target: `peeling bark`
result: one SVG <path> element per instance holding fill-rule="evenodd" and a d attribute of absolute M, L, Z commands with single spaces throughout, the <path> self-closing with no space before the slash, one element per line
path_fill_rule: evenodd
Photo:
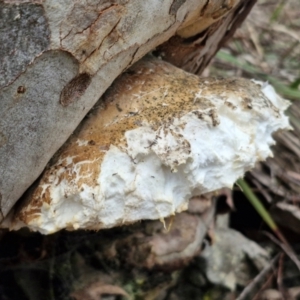
<path fill-rule="evenodd" d="M 241 1 L 234 8 L 232 5 L 219 10 L 219 14 L 225 16 L 215 21 L 216 14 L 213 10 L 212 16 L 207 18 L 206 22 L 200 22 L 196 31 L 193 27 L 188 30 L 184 29 L 178 32 L 178 34 L 159 46 L 155 52 L 157 56 L 161 56 L 165 60 L 189 72 L 196 74 L 201 74 L 206 67 L 217 52 L 233 35 L 236 30 L 244 20 L 257 0 L 251 0 L 247 1 Z M 208 24 L 212 25 L 206 28 Z M 209 9 L 206 7 L 205 12 Z"/>

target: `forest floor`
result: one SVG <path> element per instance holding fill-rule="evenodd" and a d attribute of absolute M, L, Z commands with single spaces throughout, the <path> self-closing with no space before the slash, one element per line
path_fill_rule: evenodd
<path fill-rule="evenodd" d="M 298 0 L 283 1 L 259 0 L 242 27 L 238 29 L 232 40 L 219 51 L 209 68 L 205 71 L 205 75 L 234 76 L 257 79 L 271 83 L 282 97 L 291 100 L 292 104 L 287 113 L 294 128 L 293 132 L 275 134 L 277 145 L 273 147 L 274 157 L 258 165 L 255 170 L 246 175 L 246 179 L 253 191 L 268 210 L 276 225 L 285 238 L 276 241 L 278 249 L 285 248 L 282 244 L 290 244 L 299 257 L 300 251 L 300 160 L 299 152 L 300 148 L 300 116 L 299 112 L 300 88 L 300 8 Z M 298 299 L 300 295 L 300 281 L 299 270 L 295 266 L 298 262 L 291 266 L 291 260 L 287 258 L 289 251 L 281 251 L 279 263 L 273 263 L 272 271 L 262 280 L 259 291 L 265 290 L 263 296 L 257 292 L 249 299 Z M 231 213 L 231 226 L 257 242 L 267 248 L 274 242 L 274 238 L 270 238 L 267 227 L 245 197 L 240 193 L 240 189 L 236 188 L 233 199 L 236 210 Z M 252 281 L 246 290 L 238 299 L 246 299 L 246 293 L 255 288 Z"/>

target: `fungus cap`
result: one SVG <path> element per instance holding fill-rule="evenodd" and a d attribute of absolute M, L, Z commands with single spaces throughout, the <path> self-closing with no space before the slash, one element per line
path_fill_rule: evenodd
<path fill-rule="evenodd" d="M 49 234 L 65 228 L 69 230 L 110 228 L 146 219 L 162 219 L 173 214 L 186 210 L 189 198 L 226 187 L 232 187 L 235 181 L 258 162 L 272 155 L 270 148 L 274 143 L 272 133 L 277 130 L 290 128 L 288 120 L 284 113 L 289 104 L 279 96 L 268 83 L 238 78 L 199 78 L 158 59 L 147 57 L 139 62 L 119 77 L 52 160 L 37 183 L 27 192 L 19 208 L 10 214 L 2 226 L 14 229 L 26 226 L 35 231 Z"/>

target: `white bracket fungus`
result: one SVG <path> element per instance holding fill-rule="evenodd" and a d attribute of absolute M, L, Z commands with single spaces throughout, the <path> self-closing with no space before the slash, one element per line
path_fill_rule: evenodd
<path fill-rule="evenodd" d="M 279 129 L 290 129 L 289 122 L 283 111 L 288 107 L 288 102 L 279 97 L 269 84 L 256 81 L 236 78 L 223 79 L 215 78 L 201 78 L 187 73 L 163 61 L 149 57 L 139 62 L 121 76 L 106 93 L 85 120 L 55 156 L 38 181 L 26 194 L 19 208 L 10 214 L 3 225 L 15 229 L 26 226 L 35 231 L 50 234 L 64 228 L 69 230 L 110 228 L 144 219 L 161 219 L 187 209 L 188 200 L 192 197 L 233 185 L 236 180 L 255 165 L 257 161 L 263 160 L 272 155 L 270 148 L 274 143 L 272 133 Z"/>

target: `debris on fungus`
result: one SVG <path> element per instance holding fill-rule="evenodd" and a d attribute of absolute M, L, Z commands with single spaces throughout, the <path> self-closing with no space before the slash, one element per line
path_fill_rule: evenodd
<path fill-rule="evenodd" d="M 79 127 L 54 157 L 36 184 L 27 191 L 17 209 L 11 213 L 2 225 L 14 230 L 25 226 L 45 234 L 53 233 L 59 230 L 94 229 L 109 228 L 146 219 L 161 219 L 187 209 L 189 199 L 224 187 L 232 187 L 235 181 L 258 162 L 272 155 L 270 148 L 274 143 L 272 133 L 279 129 L 290 129 L 288 118 L 283 114 L 289 103 L 276 94 L 271 85 L 257 81 L 238 78 L 200 78 L 153 57 L 147 57 L 137 63 L 118 78 Z"/>

